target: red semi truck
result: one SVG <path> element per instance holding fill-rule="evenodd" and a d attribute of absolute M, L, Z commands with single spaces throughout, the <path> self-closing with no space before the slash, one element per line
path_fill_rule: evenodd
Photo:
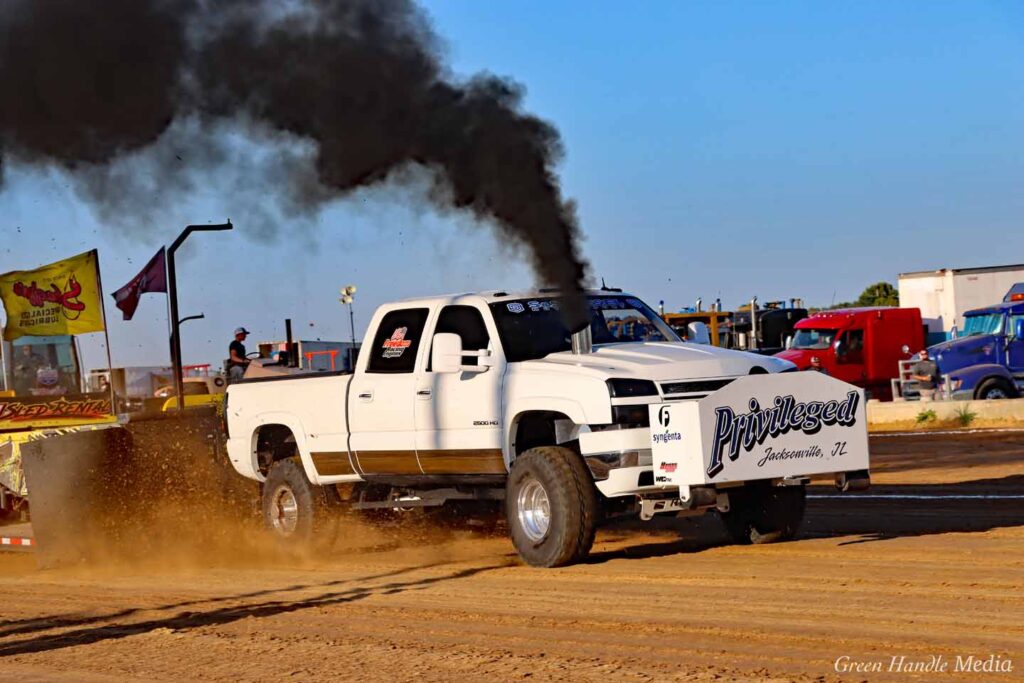
<path fill-rule="evenodd" d="M 817 356 L 830 376 L 867 389 L 870 397 L 885 400 L 892 400 L 891 379 L 898 376 L 899 362 L 920 351 L 925 346 L 924 329 L 919 308 L 903 308 L 873 307 L 843 309 L 819 312 L 796 323 L 794 336 L 787 349 L 775 355 L 796 364 L 800 370 L 808 368 L 812 357 Z"/>

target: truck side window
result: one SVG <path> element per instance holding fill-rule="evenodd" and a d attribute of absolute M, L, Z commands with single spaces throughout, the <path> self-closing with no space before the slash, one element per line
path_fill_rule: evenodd
<path fill-rule="evenodd" d="M 858 364 L 863 362 L 864 329 L 855 329 L 847 331 L 846 336 L 847 351 L 846 358 L 846 363 Z"/>
<path fill-rule="evenodd" d="M 1023 319 L 1024 319 L 1024 315 L 1019 314 L 1009 316 L 1009 325 L 1007 333 L 1011 335 L 1015 333 L 1017 321 Z"/>
<path fill-rule="evenodd" d="M 464 351 L 473 351 L 487 349 L 490 338 L 483 317 L 478 309 L 472 306 L 453 305 L 444 307 L 439 317 L 436 328 L 435 333 L 451 333 L 458 334 L 461 338 Z M 465 357 L 462 362 L 466 365 L 478 365 L 478 357 Z"/>
<path fill-rule="evenodd" d="M 429 311 L 426 307 L 391 311 L 384 316 L 374 336 L 372 346 L 368 349 L 369 357 L 367 368 L 367 373 L 411 373 L 414 369 L 418 350 Z"/>

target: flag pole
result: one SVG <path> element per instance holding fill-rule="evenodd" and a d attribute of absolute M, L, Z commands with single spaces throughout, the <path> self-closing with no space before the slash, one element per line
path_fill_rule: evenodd
<path fill-rule="evenodd" d="M 101 311 L 104 323 L 104 332 L 106 352 L 108 367 L 108 388 L 110 396 L 111 408 L 111 414 L 117 416 L 117 411 L 112 370 L 112 358 L 105 304 L 103 293 L 100 264 L 98 250 L 93 249 L 96 256 L 96 273 L 99 299 L 101 303 Z"/>

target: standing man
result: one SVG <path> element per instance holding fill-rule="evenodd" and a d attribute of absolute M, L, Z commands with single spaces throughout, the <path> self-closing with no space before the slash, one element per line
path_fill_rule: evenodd
<path fill-rule="evenodd" d="M 234 339 L 229 346 L 229 358 L 228 362 L 229 368 L 229 381 L 235 381 L 242 379 L 250 361 L 246 357 L 247 353 L 243 342 L 247 339 L 248 332 L 243 326 L 235 329 Z"/>
<path fill-rule="evenodd" d="M 919 360 L 914 366 L 912 370 L 912 378 L 917 382 L 917 386 L 921 401 L 933 401 L 935 394 L 939 375 L 936 363 L 930 359 L 927 349 L 922 349 L 919 354 Z"/>
<path fill-rule="evenodd" d="M 827 375 L 829 374 L 827 370 L 823 366 L 819 356 L 812 356 L 810 360 L 810 364 L 807 370 L 821 373 Z"/>

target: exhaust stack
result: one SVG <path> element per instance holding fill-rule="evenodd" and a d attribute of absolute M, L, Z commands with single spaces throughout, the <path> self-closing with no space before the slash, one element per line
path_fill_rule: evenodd
<path fill-rule="evenodd" d="M 592 353 L 593 347 L 591 327 L 588 325 L 572 334 L 572 352 L 575 354 L 587 354 Z"/>

